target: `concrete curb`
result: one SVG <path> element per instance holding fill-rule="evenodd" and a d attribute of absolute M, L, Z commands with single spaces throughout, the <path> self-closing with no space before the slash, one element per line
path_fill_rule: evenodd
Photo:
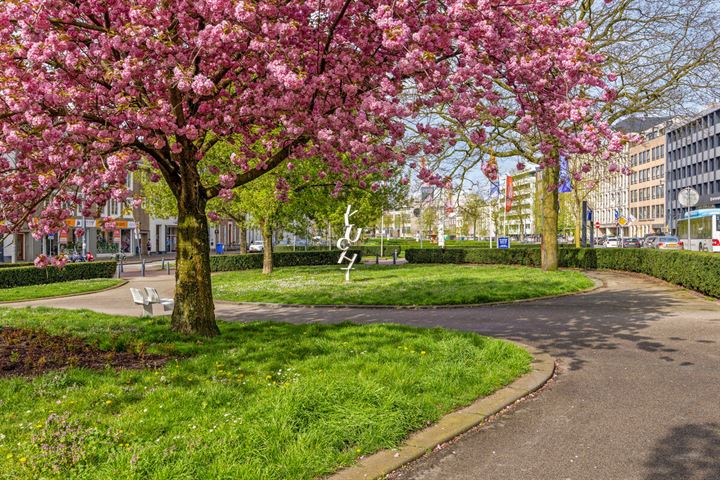
<path fill-rule="evenodd" d="M 317 309 L 367 309 L 390 310 L 426 310 L 449 309 L 476 308 L 498 306 L 546 300 L 570 296 L 581 295 L 591 293 L 606 286 L 603 281 L 587 275 L 594 282 L 593 286 L 580 291 L 522 299 L 492 302 L 477 304 L 455 304 L 433 305 L 373 305 L 351 304 L 340 304 L 336 305 L 330 304 L 309 305 L 301 304 L 292 304 L 257 302 L 236 302 L 224 300 L 214 300 L 216 304 L 220 304 L 261 307 L 266 308 L 294 308 Z"/>
<path fill-rule="evenodd" d="M 0 306 L 7 305 L 21 304 L 25 303 L 29 303 L 37 301 L 55 299 L 64 298 L 85 296 L 109 291 L 117 289 L 122 287 L 126 285 L 130 280 L 120 278 L 121 282 L 116 285 L 99 290 L 71 294 L 59 295 L 45 297 L 41 297 L 32 299 L 24 300 L 0 301 Z"/>
<path fill-rule="evenodd" d="M 354 465 L 344 469 L 326 478 L 326 480 L 370 480 L 380 478 L 419 458 L 436 447 L 466 432 L 515 402 L 538 390 L 552 377 L 555 371 L 555 360 L 549 355 L 529 346 L 516 343 L 535 357 L 531 363 L 532 370 L 509 385 L 488 396 L 479 399 L 469 406 L 444 416 L 435 424 L 411 435 L 403 445 L 397 449 L 383 450 L 359 460 Z"/>

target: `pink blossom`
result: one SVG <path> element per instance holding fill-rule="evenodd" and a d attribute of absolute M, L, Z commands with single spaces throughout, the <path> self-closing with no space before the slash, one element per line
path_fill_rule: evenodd
<path fill-rule="evenodd" d="M 218 222 L 220 219 L 220 215 L 216 212 L 212 211 L 207 213 L 207 216 L 210 221 L 214 223 Z"/>
<path fill-rule="evenodd" d="M 47 256 L 43 254 L 40 254 L 33 262 L 36 268 L 40 268 L 40 269 L 44 268 L 48 266 L 50 262 Z"/>

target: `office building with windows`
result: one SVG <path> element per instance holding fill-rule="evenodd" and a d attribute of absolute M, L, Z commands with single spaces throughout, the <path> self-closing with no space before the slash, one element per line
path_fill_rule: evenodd
<path fill-rule="evenodd" d="M 687 210 L 679 204 L 678 197 L 680 190 L 689 187 L 693 188 L 700 194 L 700 200 L 693 209 L 720 207 L 720 105 L 716 105 L 692 117 L 676 123 L 667 129 L 666 136 L 667 163 L 666 168 L 666 222 L 671 230 L 676 230 L 677 221 Z"/>
<path fill-rule="evenodd" d="M 666 138 L 665 131 L 672 126 L 671 120 L 660 124 L 642 133 L 643 142 L 629 148 L 629 162 L 633 172 L 630 177 L 629 186 L 630 191 L 629 204 L 630 236 L 641 237 L 650 234 L 664 233 L 667 229 L 665 218 L 665 171 L 666 159 L 665 150 Z"/>

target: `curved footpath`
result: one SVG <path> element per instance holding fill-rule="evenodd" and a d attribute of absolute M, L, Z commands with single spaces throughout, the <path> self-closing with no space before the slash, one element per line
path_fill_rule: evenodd
<path fill-rule="evenodd" d="M 391 475 L 393 479 L 440 480 L 470 479 L 537 480 L 592 479 L 607 480 L 701 480 L 720 479 L 720 304 L 675 287 L 646 278 L 614 272 L 594 272 L 589 275 L 606 283 L 604 287 L 589 293 L 552 299 L 486 307 L 427 310 L 323 309 L 248 306 L 217 302 L 218 318 L 242 321 L 270 319 L 293 322 L 392 322 L 425 327 L 443 326 L 519 341 L 545 351 L 558 359 L 560 375 L 541 395 L 520 404 L 506 414 Z M 128 285 L 118 289 L 80 297 L 28 302 L 14 305 L 42 305 L 69 308 L 83 307 L 110 313 L 139 315 L 140 308 L 129 303 L 129 286 L 156 286 L 164 296 L 172 292 L 172 277 L 155 276 L 143 279 L 133 277 Z"/>

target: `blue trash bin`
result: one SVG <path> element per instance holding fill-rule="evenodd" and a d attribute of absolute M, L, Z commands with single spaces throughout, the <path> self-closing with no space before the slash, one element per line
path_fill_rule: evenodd
<path fill-rule="evenodd" d="M 220 243 L 217 243 L 216 246 L 216 253 L 219 254 L 223 254 L 224 252 L 224 244 Z"/>

